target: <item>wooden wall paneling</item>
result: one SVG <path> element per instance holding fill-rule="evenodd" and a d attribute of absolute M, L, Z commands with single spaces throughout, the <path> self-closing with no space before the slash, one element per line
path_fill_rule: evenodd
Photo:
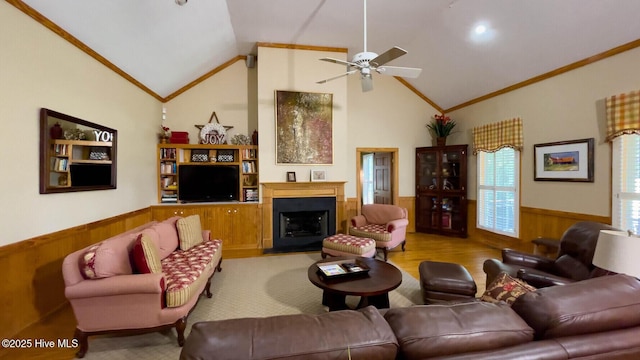
<path fill-rule="evenodd" d="M 399 197 L 398 206 L 405 207 L 408 211 L 408 217 L 409 223 L 407 228 L 407 232 L 415 232 L 415 197 Z"/>
<path fill-rule="evenodd" d="M 61 269 L 64 257 L 72 252 L 145 223 L 151 220 L 149 208 L 147 208 L 48 234 L 0 247 L 0 268 L 7 269 L 9 275 L 3 279 L 1 292 L 5 294 L 0 301 L 0 305 L 3 310 L 0 314 L 0 322 L 4 325 L 0 330 L 1 337 L 10 337 L 32 324 L 37 322 L 59 309 L 67 303 L 64 293 L 64 285 Z"/>
<path fill-rule="evenodd" d="M 476 228 L 477 213 L 476 212 L 476 200 L 468 200 L 468 228 L 471 236 L 481 242 L 492 247 L 500 248 L 510 247 L 529 252 L 533 252 L 533 246 L 530 241 L 538 237 L 555 238 L 559 239 L 570 226 L 580 221 L 591 221 L 611 224 L 611 217 L 567 212 L 554 210 L 533 208 L 529 207 L 521 207 L 520 212 L 520 231 L 519 238 L 514 238 L 496 234 Z"/>

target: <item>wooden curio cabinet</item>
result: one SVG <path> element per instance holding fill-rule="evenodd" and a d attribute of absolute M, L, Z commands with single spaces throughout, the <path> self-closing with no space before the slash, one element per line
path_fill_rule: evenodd
<path fill-rule="evenodd" d="M 431 147 L 416 148 L 416 194 L 415 217 L 416 231 L 421 232 L 463 237 L 467 237 L 467 145 L 455 145 L 451 146 Z"/>

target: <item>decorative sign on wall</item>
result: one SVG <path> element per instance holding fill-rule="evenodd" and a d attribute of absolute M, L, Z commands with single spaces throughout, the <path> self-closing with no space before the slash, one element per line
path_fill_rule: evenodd
<path fill-rule="evenodd" d="M 214 111 L 211 116 L 208 123 L 204 125 L 194 125 L 201 130 L 199 135 L 201 144 L 226 144 L 227 138 L 226 131 L 234 127 L 230 126 L 224 126 L 220 124 L 215 111 Z M 215 122 L 213 121 L 215 118 Z"/>

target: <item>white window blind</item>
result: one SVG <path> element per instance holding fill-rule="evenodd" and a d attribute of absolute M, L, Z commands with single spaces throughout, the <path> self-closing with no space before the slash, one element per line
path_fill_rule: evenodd
<path fill-rule="evenodd" d="M 509 236 L 518 237 L 519 229 L 519 155 L 519 151 L 512 148 L 504 148 L 495 152 L 489 152 L 479 151 L 477 155 L 477 194 L 477 227 L 482 229 Z"/>
<path fill-rule="evenodd" d="M 617 228 L 624 230 L 630 230 L 635 234 L 640 234 L 640 135 L 633 134 L 619 136 L 613 139 L 612 154 L 612 225 Z"/>

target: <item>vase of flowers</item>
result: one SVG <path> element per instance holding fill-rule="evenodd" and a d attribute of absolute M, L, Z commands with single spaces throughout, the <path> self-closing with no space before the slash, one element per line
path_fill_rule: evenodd
<path fill-rule="evenodd" d="M 170 138 L 171 134 L 170 128 L 163 125 L 161 127 L 160 135 L 159 133 L 160 143 L 168 143 Z"/>
<path fill-rule="evenodd" d="M 456 125 L 455 121 L 451 120 L 452 119 L 444 114 L 439 115 L 437 114 L 433 116 L 434 120 L 426 126 L 430 131 L 436 138 L 437 146 L 446 146 L 446 139 Z"/>

